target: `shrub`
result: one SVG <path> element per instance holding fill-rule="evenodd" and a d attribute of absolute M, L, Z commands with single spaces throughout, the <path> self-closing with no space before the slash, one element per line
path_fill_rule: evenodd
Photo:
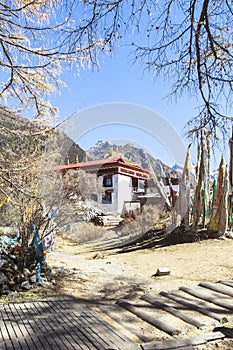
<path fill-rule="evenodd" d="M 92 223 L 88 222 L 82 222 L 74 229 L 70 228 L 72 229 L 70 231 L 66 233 L 66 236 L 73 241 L 79 244 L 90 242 L 98 239 L 103 237 L 106 233 L 106 229 L 102 227 L 98 226 L 96 226 Z"/>

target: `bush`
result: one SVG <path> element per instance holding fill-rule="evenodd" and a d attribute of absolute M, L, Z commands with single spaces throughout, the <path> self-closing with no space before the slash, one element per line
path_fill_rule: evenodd
<path fill-rule="evenodd" d="M 90 242 L 98 239 L 103 237 L 106 233 L 106 229 L 102 227 L 98 226 L 96 226 L 91 223 L 83 222 L 78 225 L 76 229 L 71 228 L 70 232 L 66 232 L 66 236 L 73 241 L 79 244 Z"/>
<path fill-rule="evenodd" d="M 120 233 L 122 235 L 127 235 L 134 236 L 143 233 L 145 233 L 151 229 L 152 229 L 155 224 L 159 221 L 160 217 L 160 211 L 158 207 L 151 205 L 145 205 L 142 210 L 141 214 L 136 213 L 129 215 L 122 225 Z"/>

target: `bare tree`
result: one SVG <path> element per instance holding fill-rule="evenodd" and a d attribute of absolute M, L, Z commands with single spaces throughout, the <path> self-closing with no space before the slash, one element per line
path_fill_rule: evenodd
<path fill-rule="evenodd" d="M 93 44 L 97 43 L 98 38 L 103 38 L 104 48 L 112 49 L 120 39 L 123 44 L 131 44 L 135 50 L 133 57 L 135 63 L 141 62 L 144 68 L 156 76 L 161 75 L 172 83 L 171 96 L 178 98 L 184 93 L 197 97 L 201 102 L 196 116 L 189 120 L 188 126 L 193 134 L 204 127 L 212 131 L 215 139 L 219 130 L 225 135 L 228 127 L 230 108 L 232 101 L 232 40 L 231 36 L 232 30 L 233 7 L 232 2 L 227 0 L 221 1 L 206 0 L 202 1 L 193 0 L 187 1 L 181 0 L 151 1 L 97 1 L 92 2 L 86 0 L 83 6 L 86 14 L 84 21 L 76 25 L 76 29 L 69 37 L 72 43 L 77 43 L 84 38 L 83 34 L 88 33 L 87 39 Z M 133 35 L 138 31 L 140 35 Z M 79 40 L 74 40 L 74 35 Z M 140 43 L 139 37 L 143 38 Z"/>
<path fill-rule="evenodd" d="M 232 31 L 233 6 L 231 1 L 213 1 L 209 0 L 199 1 L 194 0 L 190 1 L 174 1 L 172 0 L 158 3 L 155 15 L 149 23 L 147 27 L 148 35 L 148 44 L 144 46 L 136 46 L 137 58 L 147 65 L 147 69 L 156 74 L 162 74 L 169 80 L 173 81 L 173 87 L 172 94 L 179 97 L 184 92 L 200 97 L 204 104 L 200 106 L 198 115 L 189 121 L 189 125 L 192 129 L 191 132 L 197 132 L 200 128 L 205 127 L 212 131 L 215 137 L 218 128 L 224 133 L 227 129 L 228 119 L 227 115 L 230 111 L 230 107 L 232 103 L 232 70 L 233 60 L 231 35 Z"/>
<path fill-rule="evenodd" d="M 0 84 L 0 97 L 4 103 L 24 110 L 27 108 L 34 111 L 34 115 L 42 119 L 52 115 L 57 111 L 52 107 L 49 101 L 49 95 L 57 91 L 63 84 L 60 78 L 62 71 L 66 66 L 74 64 L 75 68 L 83 66 L 91 63 L 96 64 L 96 57 L 95 52 L 98 47 L 101 51 L 106 44 L 106 40 L 99 37 L 94 39 L 93 28 L 95 21 L 94 19 L 89 23 L 85 25 L 86 7 L 85 2 L 69 0 L 2 0 L 0 4 L 0 68 L 2 72 Z"/>
<path fill-rule="evenodd" d="M 64 68 L 69 65 L 77 71 L 77 67 L 98 65 L 102 54 L 110 54 L 118 44 L 130 44 L 135 51 L 133 57 L 135 63 L 141 62 L 144 67 L 156 76 L 161 74 L 174 84 L 170 95 L 178 97 L 185 93 L 198 97 L 203 103 L 199 106 L 198 115 L 189 121 L 189 127 L 193 133 L 204 127 L 211 130 L 216 138 L 217 128 L 225 133 L 227 129 L 229 109 L 232 103 L 232 22 L 233 6 L 231 1 L 227 0 L 220 1 L 208 0 L 201 1 L 195 0 L 186 1 L 182 0 L 148 1 L 122 0 L 96 0 L 92 1 L 56 0 L 12 0 L 0 2 L 0 19 L 1 23 L 0 36 L 0 66 L 3 71 L 0 94 L 3 99 L 18 100 L 21 106 L 35 106 L 35 116 L 43 116 L 48 112 L 54 111 L 49 102 L 48 94 L 57 90 L 61 84 L 60 76 Z"/>

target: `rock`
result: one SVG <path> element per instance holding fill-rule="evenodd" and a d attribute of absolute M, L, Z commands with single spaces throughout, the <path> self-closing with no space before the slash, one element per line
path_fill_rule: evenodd
<path fill-rule="evenodd" d="M 0 293 L 1 295 L 5 294 L 9 294 L 10 293 L 10 289 L 9 289 L 8 285 L 4 284 L 6 285 L 2 285 L 0 289 Z"/>
<path fill-rule="evenodd" d="M 11 268 L 12 268 L 13 271 L 18 271 L 18 266 L 16 264 L 12 264 Z"/>
<path fill-rule="evenodd" d="M 32 284 L 37 282 L 37 276 L 38 275 L 34 274 L 29 278 L 30 283 L 32 283 Z"/>
<path fill-rule="evenodd" d="M 0 272 L 0 286 L 1 286 L 7 283 L 8 280 L 6 276 L 3 272 Z"/>
<path fill-rule="evenodd" d="M 80 273 L 76 273 L 75 276 L 75 277 L 85 281 L 89 280 L 87 279 L 89 278 L 85 275 Z"/>
<path fill-rule="evenodd" d="M 42 287 L 40 286 L 44 287 L 46 282 L 47 282 L 47 278 L 45 278 L 41 277 L 40 280 L 34 283 L 33 284 L 32 288 L 33 288 Z"/>
<path fill-rule="evenodd" d="M 48 281 L 49 280 L 45 277 L 41 277 L 39 283 L 42 285 L 46 284 L 44 283 Z"/>
<path fill-rule="evenodd" d="M 65 269 L 63 266 L 58 268 L 57 269 L 58 274 L 59 273 L 63 273 Z"/>
<path fill-rule="evenodd" d="M 4 266 L 7 262 L 7 260 L 3 259 L 0 258 L 0 268 Z"/>
<path fill-rule="evenodd" d="M 12 279 L 8 279 L 8 285 L 11 289 L 15 284 L 15 281 Z"/>
<path fill-rule="evenodd" d="M 10 301 L 14 300 L 20 296 L 17 292 L 15 293 L 11 293 L 8 298 L 9 302 Z"/>
<path fill-rule="evenodd" d="M 104 254 L 100 252 L 99 252 L 92 258 L 95 259 L 103 259 L 104 258 Z"/>
<path fill-rule="evenodd" d="M 28 290 L 32 288 L 31 284 L 27 281 L 25 281 L 21 283 L 21 288 L 25 290 Z"/>
<path fill-rule="evenodd" d="M 18 284 L 20 284 L 22 280 L 21 279 L 21 275 L 22 274 L 18 273 L 14 276 L 14 281 Z"/>
<path fill-rule="evenodd" d="M 165 267 L 166 268 L 158 268 L 157 271 L 153 276 L 164 276 L 170 274 L 170 269 Z"/>
<path fill-rule="evenodd" d="M 24 276 L 27 276 L 25 277 L 30 276 L 31 273 L 29 269 L 25 268 L 24 268 L 23 272 Z"/>

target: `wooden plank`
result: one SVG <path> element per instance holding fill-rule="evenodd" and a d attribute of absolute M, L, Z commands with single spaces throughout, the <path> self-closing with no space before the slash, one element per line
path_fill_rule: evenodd
<path fill-rule="evenodd" d="M 11 349 L 18 350 L 22 350 L 21 345 L 20 347 L 19 339 L 15 338 L 13 339 L 12 340 L 13 348 Z"/>
<path fill-rule="evenodd" d="M 56 312 L 51 313 L 51 308 L 47 301 L 42 301 L 38 303 L 34 303 L 34 305 L 37 309 L 42 315 L 40 320 L 36 319 L 44 325 L 44 332 L 51 332 L 53 335 L 53 340 L 61 349 L 65 346 L 69 349 L 73 349 L 70 344 L 68 339 L 66 339 L 66 332 L 64 332 L 64 325 L 65 327 L 64 316 L 63 318 L 65 311 L 62 316 L 61 318 L 61 314 L 57 315 Z M 60 331 L 63 335 L 62 339 L 59 335 Z M 49 342 L 51 342 L 50 339 Z"/>
<path fill-rule="evenodd" d="M 14 329 L 17 330 L 17 335 L 18 341 L 22 349 L 30 349 L 26 340 L 25 341 L 25 337 L 29 336 L 29 334 L 27 330 L 21 320 L 21 316 L 19 312 L 18 313 L 18 308 L 15 306 L 18 304 L 9 304 L 8 306 L 11 312 L 12 316 L 13 318 L 14 316 L 14 321 L 13 326 L 14 324 Z"/>
<path fill-rule="evenodd" d="M 24 321 L 27 321 L 24 315 L 20 312 L 20 308 L 18 304 L 16 302 L 14 305 L 13 303 L 14 309 L 12 309 L 12 312 L 14 312 L 16 322 L 18 323 L 22 336 L 23 337 L 25 337 L 30 336 L 30 332 L 27 326 L 27 322 Z"/>
<path fill-rule="evenodd" d="M 178 350 L 196 350 L 196 348 L 195 348 L 191 345 L 189 346 L 187 346 L 176 348 Z"/>
<path fill-rule="evenodd" d="M 139 346 L 135 343 L 126 337 L 100 317 L 98 314 L 83 304 L 75 307 L 75 302 L 69 301 L 69 307 L 65 308 L 63 303 L 62 311 L 59 304 L 60 303 L 48 301 L 12 304 L 5 307 L 2 318 L 0 322 L 7 322 L 7 327 L 5 330 L 8 340 L 4 341 L 4 350 L 10 349 L 19 350 L 25 349 L 45 350 L 49 349 L 58 350 L 105 350 L 109 349 L 120 350 L 124 349 L 131 350 L 139 350 Z M 12 326 L 11 330 L 13 338 L 11 343 L 9 343 L 10 339 L 8 329 L 8 322 L 9 316 L 12 324 L 18 323 L 15 329 L 16 335 Z M 0 330 L 0 338 L 4 331 Z M 75 312 L 72 311 L 73 305 Z"/>
<path fill-rule="evenodd" d="M 84 321 L 82 317 L 80 321 L 80 312 L 76 313 L 70 312 L 66 312 L 64 308 L 63 313 L 63 317 L 60 319 L 63 321 L 67 340 L 69 340 L 70 344 L 76 344 L 75 349 L 77 348 L 77 344 L 79 344 L 80 350 L 96 350 L 96 348 L 82 332 L 81 329 L 84 325 Z M 59 303 L 56 303 L 52 305 L 54 312 L 55 315 L 56 313 L 57 307 L 59 307 Z M 87 325 L 91 325 L 88 323 L 87 321 Z"/>
<path fill-rule="evenodd" d="M 106 322 L 101 318 L 97 316 L 94 312 L 90 310 L 91 311 L 85 312 L 87 319 L 92 320 L 90 321 L 88 329 L 91 329 L 93 335 L 100 345 L 101 346 L 97 349 L 105 349 L 106 347 L 112 349 L 125 349 L 129 350 L 133 348 L 130 346 L 130 342 L 127 338 L 127 341 L 122 340 L 122 338 L 117 334 L 113 328 L 106 326 Z M 85 327 L 86 331 L 87 327 Z M 134 348 L 135 350 L 135 345 Z"/>
<path fill-rule="evenodd" d="M 232 288 L 233 288 L 233 281 L 225 281 L 221 280 L 217 282 L 228 286 Z"/>
<path fill-rule="evenodd" d="M 86 328 L 82 328 L 80 331 L 85 337 L 89 342 L 90 344 L 94 345 L 96 350 L 100 350 L 99 349 L 103 350 L 108 349 L 110 344 L 107 341 L 107 334 L 105 334 L 105 338 L 104 340 L 101 336 L 101 333 L 99 337 L 99 334 L 96 334 L 95 329 L 92 328 L 94 327 L 84 327 Z M 110 350 L 111 348 L 113 346 L 110 346 Z M 116 345 L 115 348 L 116 350 Z"/>
<path fill-rule="evenodd" d="M 178 347 L 174 348 L 168 348 L 169 349 L 170 350 L 174 349 L 179 350 L 195 350 L 197 349 L 193 347 L 195 346 L 190 345 L 190 346 L 185 345 L 185 346 L 180 347 L 176 348 Z M 145 348 L 142 347 L 141 349 L 143 350 Z M 155 349 L 157 348 L 153 348 L 151 349 Z M 166 350 L 167 348 L 165 349 L 163 350 Z"/>
<path fill-rule="evenodd" d="M 104 346 L 109 348 L 109 346 L 117 349 L 121 349 L 125 348 L 129 349 L 138 349 L 135 343 L 131 342 L 125 337 L 121 334 L 117 334 L 115 329 L 108 324 L 92 310 L 86 306 L 81 313 L 79 305 L 77 312 L 69 312 L 64 314 L 65 322 L 68 320 L 70 326 L 73 327 L 74 326 L 77 330 L 77 324 L 79 329 L 79 337 L 83 337 L 83 341 L 85 341 L 85 344 L 92 349 L 96 349 L 95 345 L 99 344 L 101 350 Z M 87 328 L 88 330 L 93 329 L 88 336 Z M 53 312 L 56 313 L 56 307 Z M 92 342 L 90 337 L 93 337 Z M 96 339 L 99 337 L 101 339 Z"/>
<path fill-rule="evenodd" d="M 37 311 L 33 308 L 33 304 L 27 303 L 23 303 L 19 305 L 23 313 L 27 318 L 27 320 L 30 326 L 31 332 L 31 337 L 34 343 L 36 341 L 37 346 L 38 344 L 38 349 L 45 349 L 43 350 L 52 349 L 56 350 L 56 343 L 53 342 L 53 340 L 52 340 L 52 344 L 48 341 L 49 337 L 49 336 L 48 332 L 44 333 L 44 329 L 40 322 L 38 321 L 37 323 L 36 319 Z M 44 335 L 45 334 L 48 336 L 44 337 Z"/>
<path fill-rule="evenodd" d="M 10 340 L 9 333 L 6 326 L 6 323 L 3 317 L 4 317 L 4 314 L 2 310 L 1 309 L 0 316 L 1 314 L 0 324 L 0 328 L 2 336 L 2 338 L 4 341 L 8 341 Z"/>
<path fill-rule="evenodd" d="M 96 350 L 96 349 L 83 334 L 81 329 L 78 324 L 72 317 L 68 317 L 66 316 L 64 311 L 64 316 L 62 320 L 63 322 L 63 329 L 62 333 L 66 341 L 66 345 L 72 346 L 75 350 L 77 348 L 77 344 L 79 344 L 80 350 Z M 61 331 L 58 331 L 58 336 L 60 332 Z"/>
<path fill-rule="evenodd" d="M 205 300 L 214 304 L 230 310 L 233 311 L 233 304 L 229 297 L 229 301 L 231 301 L 231 304 L 225 301 L 220 298 L 216 298 L 211 296 L 212 295 L 207 295 L 197 287 L 197 288 L 180 287 L 179 289 L 182 290 L 187 293 L 201 299 Z"/>
<path fill-rule="evenodd" d="M 66 337 L 66 338 L 69 342 L 69 346 L 72 346 L 72 349 L 79 350 L 96 350 L 96 347 L 93 346 L 88 343 L 88 345 L 87 346 L 87 341 L 86 337 L 84 337 L 77 329 L 74 334 L 74 331 L 72 335 L 67 332 Z M 63 348 L 66 349 L 66 348 L 67 347 Z"/>
<path fill-rule="evenodd" d="M 219 332 L 211 332 L 213 333 L 204 334 L 187 338 L 178 339 L 166 340 L 158 342 L 154 342 L 146 343 L 142 344 L 141 346 L 143 350 L 163 350 L 180 349 L 182 346 L 185 350 L 189 346 L 195 346 L 204 344 L 210 341 L 221 339 L 225 337 L 223 333 Z"/>
<path fill-rule="evenodd" d="M 142 296 L 141 298 L 151 304 L 157 307 L 162 309 L 167 312 L 179 318 L 185 322 L 190 324 L 198 328 L 201 328 L 206 325 L 202 323 L 190 316 L 185 314 L 185 313 L 170 306 L 158 296 L 156 296 L 156 298 L 149 296 Z"/>
<path fill-rule="evenodd" d="M 139 346 L 131 340 L 108 323 L 102 320 L 95 313 L 94 317 L 97 321 L 100 320 L 97 323 L 96 328 L 97 332 L 101 331 L 104 337 L 107 333 L 107 336 L 108 340 L 112 347 L 116 346 L 116 349 L 120 349 L 120 350 L 124 349 L 131 350 L 139 350 Z"/>
<path fill-rule="evenodd" d="M 32 322 L 33 324 L 33 319 L 25 315 L 26 309 L 24 306 L 24 304 L 16 304 L 17 306 L 18 311 L 21 315 L 21 318 L 23 322 L 23 324 L 28 333 L 34 343 L 34 337 L 32 335 L 34 334 L 34 330 L 31 324 Z M 36 340 L 35 347 L 36 350 L 37 348 L 37 346 L 38 340 Z M 40 345 L 41 347 L 41 344 Z"/>
<path fill-rule="evenodd" d="M 50 349 L 48 350 L 52 349 L 54 349 L 49 346 L 48 347 L 48 343 L 46 343 L 47 349 L 46 347 L 42 347 L 42 343 L 43 345 L 44 343 L 41 338 L 41 336 L 37 336 L 36 334 L 32 333 L 30 337 L 30 338 L 25 339 L 28 341 L 29 339 L 29 346 L 30 350 L 33 349 L 33 350 Z"/>
<path fill-rule="evenodd" d="M 70 312 L 71 311 L 67 312 L 64 308 L 62 318 L 60 317 L 61 320 L 63 324 L 64 329 L 63 334 L 65 334 L 65 337 L 70 344 L 70 345 L 74 346 L 74 350 L 75 349 L 77 348 L 77 344 L 79 344 L 80 350 L 96 350 L 96 348 L 83 334 L 80 328 L 83 326 L 83 317 L 81 321 L 80 318 L 80 312 L 76 313 Z M 57 308 L 60 305 L 56 303 L 52 305 L 54 311 L 54 315 L 56 315 Z M 87 321 L 87 325 L 89 325 L 88 323 Z"/>
<path fill-rule="evenodd" d="M 3 307 L 4 313 L 7 317 L 7 321 L 5 321 L 5 324 L 8 332 L 9 338 L 12 342 L 13 342 L 16 337 L 16 332 L 15 334 L 14 327 L 12 325 L 11 320 L 10 322 L 11 318 L 11 314 L 9 310 L 8 305 L 4 305 Z"/>
<path fill-rule="evenodd" d="M 199 283 L 199 286 L 212 290 L 217 292 L 228 296 L 233 297 L 233 289 L 231 290 L 229 286 L 229 288 L 223 285 L 223 284 L 211 282 L 203 282 Z"/>
<path fill-rule="evenodd" d="M 97 329 L 99 329 L 99 326 L 108 332 L 108 339 L 112 339 L 112 342 L 116 344 L 121 345 L 120 349 L 124 349 L 126 348 L 129 350 L 138 350 L 139 348 L 137 344 L 136 344 L 126 336 L 122 333 L 120 332 L 114 327 L 109 323 L 104 320 L 103 319 L 100 315 L 89 308 L 89 309 L 91 313 L 91 318 L 96 324 Z"/>
<path fill-rule="evenodd" d="M 106 323 L 102 321 L 98 322 L 93 315 L 88 314 L 87 318 L 91 318 L 92 321 L 94 321 L 94 323 L 91 322 L 91 327 L 96 334 L 103 339 L 107 340 L 107 344 L 112 347 L 114 346 L 118 349 L 120 343 L 120 349 L 124 348 L 125 347 L 130 348 L 130 344 L 131 343 L 122 341 L 122 338 L 117 334 L 116 334 L 114 330 L 104 324 Z"/>
<path fill-rule="evenodd" d="M 197 299 L 196 301 L 189 299 L 191 300 L 184 300 L 184 298 L 180 291 L 176 290 L 178 291 L 173 291 L 169 293 L 162 291 L 160 294 L 172 300 L 193 310 L 205 315 L 218 321 L 221 323 L 225 323 L 229 321 L 228 320 L 226 316 L 223 316 L 213 311 L 212 311 L 208 308 L 208 304 L 206 302 L 204 305 L 200 305 Z"/>
<path fill-rule="evenodd" d="M 13 349 L 13 345 L 11 341 L 9 340 L 7 341 L 1 341 L 0 343 L 2 348 L 0 349 L 2 350 L 6 350 Z"/>
<path fill-rule="evenodd" d="M 154 318 L 144 312 L 140 310 L 135 306 L 124 300 L 119 300 L 118 303 L 121 306 L 131 312 L 135 315 L 148 323 L 149 323 L 155 327 L 172 336 L 174 335 L 178 335 L 180 332 L 180 331 L 162 321 Z"/>

